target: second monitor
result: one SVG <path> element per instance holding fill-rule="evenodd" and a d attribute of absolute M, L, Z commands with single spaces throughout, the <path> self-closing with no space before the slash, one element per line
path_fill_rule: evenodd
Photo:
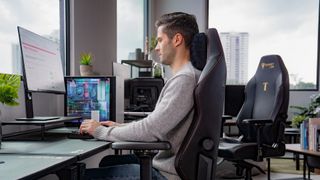
<path fill-rule="evenodd" d="M 92 111 L 98 111 L 100 121 L 115 120 L 116 108 L 115 103 L 115 76 L 92 76 L 90 77 L 65 77 L 66 88 L 65 103 L 65 116 L 80 116 L 84 119 L 90 119 Z"/>

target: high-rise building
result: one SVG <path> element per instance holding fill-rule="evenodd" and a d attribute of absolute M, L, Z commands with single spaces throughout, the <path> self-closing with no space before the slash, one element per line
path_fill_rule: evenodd
<path fill-rule="evenodd" d="M 20 46 L 17 44 L 13 43 L 12 45 L 11 43 L 12 55 L 12 73 L 17 74 L 22 74 L 21 59 Z"/>
<path fill-rule="evenodd" d="M 249 34 L 246 32 L 220 32 L 220 37 L 224 52 L 226 61 L 227 69 L 227 83 L 230 84 L 246 84 L 248 80 L 248 42 Z"/>

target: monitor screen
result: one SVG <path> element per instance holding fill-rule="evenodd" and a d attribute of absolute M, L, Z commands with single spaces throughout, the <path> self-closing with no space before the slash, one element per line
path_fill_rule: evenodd
<path fill-rule="evenodd" d="M 225 102 L 224 113 L 225 115 L 229 115 L 235 117 L 237 116 L 240 110 L 241 109 L 245 99 L 245 95 L 244 91 L 245 89 L 245 85 L 226 85 L 225 92 Z"/>
<path fill-rule="evenodd" d="M 21 50 L 22 56 L 22 61 L 23 73 L 25 82 L 25 86 L 28 92 L 43 92 L 64 93 L 65 91 L 63 70 L 59 44 L 25 29 L 18 26 L 18 31 Z"/>
<path fill-rule="evenodd" d="M 66 88 L 65 101 L 65 112 L 66 116 L 79 116 L 85 119 L 91 119 L 91 111 L 99 111 L 99 120 L 102 121 L 110 120 L 114 120 L 115 116 L 115 77 L 111 76 L 107 77 L 105 76 L 97 77 L 65 77 Z"/>

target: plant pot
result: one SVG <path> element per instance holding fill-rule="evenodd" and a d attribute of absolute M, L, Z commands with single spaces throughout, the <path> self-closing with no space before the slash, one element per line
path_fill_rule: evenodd
<path fill-rule="evenodd" d="M 90 76 L 94 74 L 93 71 L 93 67 L 90 65 L 80 65 L 80 75 L 83 76 Z"/>

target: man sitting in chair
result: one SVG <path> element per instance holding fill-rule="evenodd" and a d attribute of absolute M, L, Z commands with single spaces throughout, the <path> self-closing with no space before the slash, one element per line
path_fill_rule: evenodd
<path fill-rule="evenodd" d="M 124 124 L 118 124 L 110 121 L 104 122 L 98 122 L 94 120 L 86 120 L 80 125 L 80 133 L 88 133 L 92 135 L 97 139 L 115 142 L 116 141 L 167 141 L 171 143 L 172 149 L 165 151 L 161 151 L 153 158 L 153 178 L 156 179 L 180 179 L 177 174 L 174 165 L 176 154 L 185 136 L 193 118 L 193 106 L 194 104 L 193 93 L 201 72 L 194 67 L 191 62 L 190 53 L 191 43 L 194 37 L 199 31 L 195 16 L 180 12 L 177 12 L 163 15 L 156 23 L 158 44 L 155 49 L 159 55 L 162 64 L 169 65 L 173 72 L 174 76 L 167 81 L 161 92 L 154 111 L 147 117 L 138 121 Z M 89 169 L 86 173 L 87 177 L 99 176 L 99 178 L 108 178 L 112 177 L 118 179 L 131 177 L 139 179 L 139 164 L 127 164 L 96 169 Z"/>

